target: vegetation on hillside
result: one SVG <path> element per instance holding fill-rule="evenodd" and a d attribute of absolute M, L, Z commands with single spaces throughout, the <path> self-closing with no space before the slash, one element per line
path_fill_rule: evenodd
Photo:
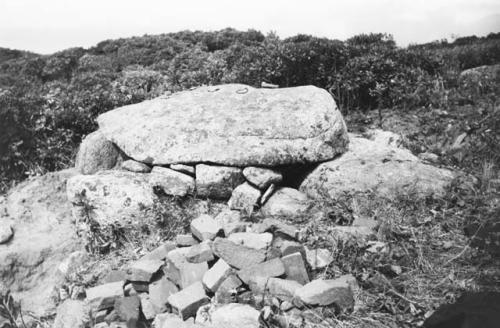
<path fill-rule="evenodd" d="M 59 169 L 68 166 L 82 137 L 96 129 L 95 116 L 119 106 L 138 102 L 168 92 L 172 92 L 201 85 L 237 82 L 257 86 L 263 81 L 277 84 L 283 87 L 312 84 L 329 90 L 345 114 L 359 110 L 394 108 L 400 110 L 439 108 L 447 110 L 457 103 L 473 103 L 478 99 L 471 93 L 497 94 L 494 81 L 478 90 L 462 90 L 458 84 L 458 75 L 462 70 L 477 66 L 500 63 L 500 33 L 481 38 L 474 37 L 460 38 L 451 43 L 444 41 L 402 48 L 398 48 L 389 34 L 362 34 L 343 41 L 299 35 L 282 40 L 273 33 L 266 35 L 254 30 L 242 32 L 230 28 L 214 32 L 191 31 L 104 41 L 89 49 L 75 48 L 44 56 L 10 49 L 0 49 L 0 189 L 5 190 L 13 183 L 31 175 Z"/>

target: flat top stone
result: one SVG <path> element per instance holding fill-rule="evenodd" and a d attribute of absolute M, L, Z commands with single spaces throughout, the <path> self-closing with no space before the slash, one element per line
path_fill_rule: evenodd
<path fill-rule="evenodd" d="M 331 96 L 326 90 L 311 86 L 277 89 L 257 89 L 243 84 L 229 84 L 211 87 L 200 87 L 194 90 L 180 92 L 168 97 L 162 97 L 136 104 L 126 106 L 101 114 L 97 119 L 101 132 L 129 156 L 142 162 L 162 165 L 166 164 L 208 162 L 226 165 L 242 166 L 257 165 L 270 166 L 288 164 L 324 161 L 344 152 L 348 143 L 345 123 Z"/>

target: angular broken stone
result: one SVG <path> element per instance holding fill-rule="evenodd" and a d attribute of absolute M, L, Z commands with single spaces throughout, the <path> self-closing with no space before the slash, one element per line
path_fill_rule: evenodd
<path fill-rule="evenodd" d="M 259 200 L 261 196 L 261 191 L 258 189 L 245 182 L 234 189 L 232 193 L 231 197 L 228 202 L 228 206 L 233 210 L 239 210 L 249 215 L 253 213 L 255 207 L 259 204 Z"/>
<path fill-rule="evenodd" d="M 169 280 L 165 276 L 158 280 L 154 282 L 149 285 L 149 297 L 152 304 L 157 314 L 158 313 L 165 312 L 167 309 L 168 297 L 173 294 L 177 293 L 179 290 L 175 284 Z"/>
<path fill-rule="evenodd" d="M 317 305 L 322 306 L 326 306 L 334 304 L 341 310 L 353 308 L 354 304 L 354 298 L 352 289 L 346 281 L 342 280 L 327 280 L 317 279 L 296 290 L 295 296 L 298 300 L 307 305 L 313 306 Z"/>
<path fill-rule="evenodd" d="M 244 232 L 246 229 L 246 225 L 241 219 L 242 214 L 239 211 L 226 209 L 220 212 L 215 218 L 215 219 L 222 228 L 225 236 L 229 236 L 231 234 L 235 232 Z"/>
<path fill-rule="evenodd" d="M 228 199 L 231 195 L 232 191 L 239 185 L 244 182 L 244 178 L 241 169 L 237 167 L 217 166 L 202 164 L 198 164 L 196 167 L 196 188 L 198 196 L 216 199 Z"/>
<path fill-rule="evenodd" d="M 222 259 L 220 259 L 203 275 L 203 284 L 209 291 L 216 292 L 219 287 L 224 280 L 229 276 L 232 271 L 231 267 Z"/>
<path fill-rule="evenodd" d="M 187 261 L 186 256 L 189 251 L 189 248 L 178 248 L 168 253 L 167 258 L 167 263 L 164 268 L 164 272 L 168 279 L 169 279 L 181 288 L 184 288 L 198 281 L 202 280 L 203 276 L 208 269 L 208 265 L 206 262 L 198 263 L 191 263 Z"/>
<path fill-rule="evenodd" d="M 243 170 L 243 174 L 250 183 L 255 186 L 261 190 L 265 190 L 267 188 L 272 184 L 278 184 L 282 181 L 283 177 L 281 173 L 277 171 L 271 169 L 259 167 L 247 167 Z"/>
<path fill-rule="evenodd" d="M 243 284 L 241 280 L 234 274 L 230 274 L 220 285 L 215 293 L 215 297 L 216 303 L 223 303 L 225 304 L 234 302 L 237 293 L 237 289 Z"/>
<path fill-rule="evenodd" d="M 283 263 L 280 258 L 275 258 L 275 259 L 245 267 L 238 272 L 239 278 L 249 286 L 256 277 L 264 278 L 277 277 L 285 275 L 285 267 Z"/>
<path fill-rule="evenodd" d="M 276 235 L 281 235 L 286 237 L 290 239 L 297 239 L 299 231 L 296 227 L 285 223 L 279 220 L 270 218 L 266 218 L 261 224 L 259 228 L 259 232 L 270 232 Z"/>
<path fill-rule="evenodd" d="M 124 296 L 123 285 L 124 287 L 124 281 L 118 281 L 105 284 L 90 288 L 86 290 L 86 299 L 90 304 L 92 311 L 98 311 L 103 309 L 112 308 L 116 299 L 120 297 Z"/>
<path fill-rule="evenodd" d="M 176 236 L 176 242 L 177 246 L 181 247 L 185 247 L 192 246 L 196 244 L 198 244 L 198 242 L 192 235 L 188 234 L 181 234 Z"/>
<path fill-rule="evenodd" d="M 290 254 L 282 257 L 281 259 L 284 265 L 287 279 L 294 280 L 301 284 L 307 284 L 310 280 L 302 255 L 298 252 L 296 253 Z"/>
<path fill-rule="evenodd" d="M 195 316 L 197 311 L 199 307 L 209 302 L 209 300 L 205 293 L 202 283 L 198 281 L 188 286 L 179 292 L 172 295 L 168 298 L 168 302 L 184 321 L 188 318 Z"/>
<path fill-rule="evenodd" d="M 213 240 L 219 233 L 223 228 L 218 224 L 216 220 L 209 215 L 203 214 L 198 217 L 192 221 L 190 226 L 191 232 L 195 237 L 202 241 L 207 240 Z"/>
<path fill-rule="evenodd" d="M 189 194 L 193 194 L 195 189 L 195 182 L 194 178 L 190 176 L 164 167 L 154 166 L 150 174 L 149 179 L 149 183 L 154 187 L 158 187 L 162 189 L 167 195 L 178 196 L 184 197 Z"/>
<path fill-rule="evenodd" d="M 291 301 L 293 298 L 297 289 L 301 288 L 304 285 L 302 285 L 296 281 L 292 280 L 276 278 L 273 277 L 268 279 L 266 287 L 270 294 L 276 297 L 282 301 Z"/>
<path fill-rule="evenodd" d="M 214 256 L 211 248 L 212 242 L 209 240 L 189 247 L 189 250 L 186 255 L 186 258 L 188 262 L 192 263 L 209 262 L 214 260 Z"/>
<path fill-rule="evenodd" d="M 333 262 L 333 256 L 329 250 L 325 249 L 306 249 L 306 259 L 312 270 L 320 270 L 325 268 Z"/>
<path fill-rule="evenodd" d="M 142 259 L 149 260 L 165 260 L 167 256 L 168 252 L 169 252 L 177 247 L 175 243 L 170 241 L 166 241 L 159 246 L 142 257 Z"/>
<path fill-rule="evenodd" d="M 193 166 L 181 164 L 172 164 L 171 166 L 170 164 L 170 169 L 186 174 L 193 176 L 195 175 L 195 167 Z"/>
<path fill-rule="evenodd" d="M 137 161 L 129 159 L 131 160 L 125 160 L 125 161 L 121 163 L 121 168 L 128 171 L 139 173 L 148 173 L 151 171 L 151 167 L 141 162 Z"/>
<path fill-rule="evenodd" d="M 296 241 L 283 238 L 279 236 L 278 236 L 273 239 L 272 246 L 278 248 L 283 256 L 284 256 L 298 252 L 305 257 L 306 253 L 305 247 L 300 243 Z"/>
<path fill-rule="evenodd" d="M 130 266 L 129 271 L 128 280 L 136 282 L 149 282 L 153 277 L 162 267 L 166 263 L 162 260 L 152 260 L 142 259 L 137 261 Z"/>
<path fill-rule="evenodd" d="M 138 295 L 140 299 L 141 305 L 141 310 L 143 315 L 146 320 L 153 320 L 158 312 L 156 310 L 150 298 L 150 295 L 146 293 L 142 293 Z"/>
<path fill-rule="evenodd" d="M 218 237 L 214 240 L 212 248 L 215 255 L 222 259 L 231 266 L 240 269 L 256 264 L 263 262 L 266 258 L 266 252 L 263 250 L 258 250 L 244 246 L 238 245 L 232 242 L 227 239 Z"/>
<path fill-rule="evenodd" d="M 238 232 L 230 235 L 227 239 L 237 244 L 252 248 L 259 249 L 266 249 L 271 246 L 273 239 L 273 235 L 270 233 L 262 233 L 242 232 Z"/>
<path fill-rule="evenodd" d="M 120 319 L 118 320 L 126 323 L 126 327 L 137 327 L 138 322 L 140 317 L 140 304 L 141 304 L 139 296 L 129 296 L 127 297 L 121 297 L 116 300 L 114 306 L 114 311 L 116 311 L 117 317 Z"/>

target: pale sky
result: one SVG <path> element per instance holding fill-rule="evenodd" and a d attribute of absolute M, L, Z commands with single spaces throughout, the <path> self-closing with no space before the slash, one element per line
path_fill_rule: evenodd
<path fill-rule="evenodd" d="M 188 29 L 208 31 L 231 27 L 241 30 L 252 28 L 259 30 L 265 34 L 273 30 L 282 38 L 300 33 L 343 40 L 359 33 L 384 32 L 392 34 L 399 45 L 432 41 L 437 39 L 450 38 L 452 34 L 463 36 L 474 34 L 485 35 L 491 32 L 500 32 L 500 0 L 308 0 L 173 0 L 77 0 L 0 0 L 0 47 L 28 50 L 40 53 L 50 53 L 75 46 L 90 47 L 105 39 L 175 32 Z"/>

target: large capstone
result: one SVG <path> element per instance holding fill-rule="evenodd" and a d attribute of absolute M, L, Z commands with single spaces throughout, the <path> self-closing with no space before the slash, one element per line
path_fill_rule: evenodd
<path fill-rule="evenodd" d="M 136 160 L 150 164 L 161 165 L 181 163 L 185 164 L 202 162 L 233 166 L 269 166 L 326 161 L 347 150 L 348 137 L 344 120 L 333 99 L 327 91 L 313 86 L 307 86 L 279 89 L 257 89 L 243 84 L 230 84 L 210 87 L 201 87 L 194 90 L 180 92 L 168 97 L 161 97 L 137 104 L 125 106 L 102 114 L 97 119 L 101 132 L 127 155 Z"/>

